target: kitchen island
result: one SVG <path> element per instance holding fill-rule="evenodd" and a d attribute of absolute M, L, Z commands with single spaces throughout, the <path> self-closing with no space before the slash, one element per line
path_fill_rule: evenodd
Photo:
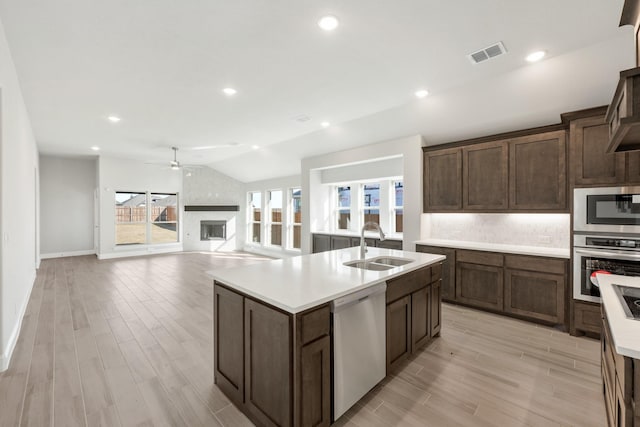
<path fill-rule="evenodd" d="M 621 296 L 625 291 L 628 295 L 629 304 L 634 305 L 634 300 L 640 300 L 640 277 L 624 276 L 609 274 L 597 274 L 602 300 L 602 325 L 601 344 L 603 391 L 609 426 L 640 427 L 640 321 L 632 318 L 632 311 L 627 308 L 626 303 Z M 639 307 L 633 307 L 637 314 Z"/>
<path fill-rule="evenodd" d="M 386 364 L 388 373 L 440 332 L 440 288 L 441 266 L 445 256 L 369 247 L 366 259 L 378 259 L 390 263 L 404 259 L 405 265 L 362 268 L 345 265 L 360 259 L 359 247 L 340 250 L 270 261 L 239 268 L 220 270 L 208 273 L 214 278 L 214 362 L 215 382 L 230 400 L 257 425 L 284 426 L 330 425 L 331 421 L 332 378 L 331 373 L 331 321 L 330 302 L 381 283 L 386 283 Z"/>

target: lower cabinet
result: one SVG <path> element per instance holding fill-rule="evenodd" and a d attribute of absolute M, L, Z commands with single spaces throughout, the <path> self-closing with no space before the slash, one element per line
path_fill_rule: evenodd
<path fill-rule="evenodd" d="M 576 335 L 577 331 L 584 332 L 590 332 L 596 334 L 601 334 L 602 326 L 600 311 L 601 311 L 600 304 L 598 303 L 583 302 L 573 300 L 573 319 L 571 330 L 572 335 Z"/>
<path fill-rule="evenodd" d="M 443 261 L 441 270 L 441 292 L 443 301 L 451 301 L 455 300 L 455 281 L 456 259 L 456 250 L 457 249 L 422 245 L 416 245 L 416 251 L 420 252 L 438 254 L 446 256 L 446 259 Z"/>
<path fill-rule="evenodd" d="M 354 246 L 353 244 L 352 246 L 352 238 L 348 236 L 331 235 L 331 250 L 343 249 L 346 248 Z"/>
<path fill-rule="evenodd" d="M 611 335 L 605 312 L 601 310 L 601 368 L 603 384 L 603 394 L 608 424 L 612 427 L 640 427 L 640 397 L 638 380 L 640 376 L 640 360 L 620 355 L 616 352 Z"/>
<path fill-rule="evenodd" d="M 433 338 L 439 334 L 441 319 L 440 275 L 441 264 L 423 268 L 387 282 L 386 332 L 387 338 L 387 373 L 391 372 L 412 354 L 416 352 Z M 437 270 L 436 276 L 432 274 L 432 270 Z"/>
<path fill-rule="evenodd" d="M 360 237 L 331 234 L 322 234 L 314 233 L 312 236 L 312 249 L 313 253 L 317 253 L 332 250 L 342 249 L 350 247 L 360 246 Z M 388 239 L 381 241 L 377 238 L 365 237 L 365 242 L 368 247 L 376 247 L 402 250 L 403 244 L 402 240 Z"/>
<path fill-rule="evenodd" d="M 331 236 L 323 234 L 313 234 L 312 239 L 312 249 L 313 253 L 318 253 L 332 250 L 331 249 Z"/>
<path fill-rule="evenodd" d="M 257 425 L 266 426 L 329 426 L 331 421 L 331 374 L 330 311 L 328 303 L 297 314 L 287 313 L 229 289 L 219 282 L 214 282 L 214 376 L 216 384 L 231 401 Z"/>

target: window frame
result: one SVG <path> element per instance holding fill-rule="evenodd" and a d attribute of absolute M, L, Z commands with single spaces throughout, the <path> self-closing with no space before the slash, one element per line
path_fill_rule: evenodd
<path fill-rule="evenodd" d="M 247 191 L 247 236 L 245 240 L 249 244 L 258 245 L 262 245 L 263 239 L 262 227 L 263 211 L 262 207 L 264 199 L 261 191 Z M 260 221 L 255 221 L 254 217 L 253 200 L 252 194 L 260 194 L 260 206 L 256 207 L 258 208 L 260 213 Z M 255 228 L 255 224 L 258 224 L 258 241 L 252 240 L 253 236 L 253 232 Z"/>
<path fill-rule="evenodd" d="M 366 210 L 370 211 L 374 210 L 378 212 L 378 219 L 377 223 L 382 227 L 382 202 L 383 198 L 382 195 L 383 187 L 383 183 L 379 180 L 368 182 L 360 183 L 360 195 L 361 193 L 359 208 L 359 216 L 361 225 L 364 226 L 365 223 L 368 222 L 365 217 L 365 212 Z M 366 201 L 365 186 L 371 186 L 376 184 L 378 187 L 378 206 L 365 206 Z"/>
<path fill-rule="evenodd" d="M 282 236 L 283 231 L 284 199 L 284 191 L 281 189 L 275 189 L 271 190 L 267 190 L 268 199 L 266 205 L 266 216 L 265 227 L 266 233 L 265 240 L 265 246 L 276 248 L 284 248 Z M 273 221 L 272 193 L 280 191 L 280 221 Z M 280 244 L 274 244 L 273 241 L 274 238 L 273 231 L 274 226 L 280 226 L 280 237 L 279 235 Z"/>
<path fill-rule="evenodd" d="M 286 230 L 287 242 L 286 249 L 293 251 L 301 251 L 302 210 L 302 191 L 301 187 L 292 187 L 288 189 L 288 196 L 287 231 Z M 300 222 L 295 221 L 295 202 L 294 192 L 299 190 L 300 194 L 299 198 L 300 202 Z M 300 235 L 299 240 L 300 246 L 296 248 L 295 245 L 295 227 L 298 226 L 300 230 Z"/>
<path fill-rule="evenodd" d="M 179 192 L 139 191 L 114 190 L 114 248 L 142 247 L 155 247 L 173 245 L 181 243 L 180 226 L 181 220 L 180 215 L 179 204 L 180 196 Z M 118 243 L 118 225 L 123 223 L 118 222 L 118 217 L 116 200 L 118 194 L 133 194 L 144 195 L 145 217 L 144 221 L 138 221 L 133 224 L 145 224 L 145 241 L 138 243 Z M 156 243 L 152 243 L 152 228 L 155 223 L 169 223 L 167 222 L 158 222 L 152 221 L 151 199 L 152 195 L 164 195 L 176 197 L 176 220 L 168 222 L 176 224 L 176 241 Z"/>
<path fill-rule="evenodd" d="M 395 179 L 391 181 L 391 199 L 393 203 L 390 204 L 391 208 L 390 213 L 391 213 L 390 224 L 392 224 L 393 233 L 398 234 L 402 234 L 404 226 L 404 179 Z M 396 184 L 401 182 L 403 191 L 402 199 L 403 205 L 397 205 L 396 200 Z M 398 231 L 397 228 L 397 213 L 399 210 L 403 212 L 402 217 L 402 230 Z"/>
<path fill-rule="evenodd" d="M 333 188 L 335 208 L 334 211 L 334 219 L 333 224 L 336 231 L 351 231 L 353 223 L 353 195 L 354 185 L 350 183 L 348 184 L 342 184 L 334 185 Z M 349 207 L 340 207 L 340 189 L 345 187 L 349 187 Z M 346 228 L 339 228 L 341 212 L 348 211 L 349 215 L 349 219 Z"/>

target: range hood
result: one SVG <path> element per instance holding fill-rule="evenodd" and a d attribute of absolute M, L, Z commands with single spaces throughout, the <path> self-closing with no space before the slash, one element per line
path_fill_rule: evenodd
<path fill-rule="evenodd" d="M 636 151 L 640 150 L 640 32 L 640 0 L 625 0 L 620 21 L 620 26 L 633 25 L 635 29 L 636 68 L 629 69 L 621 72 L 619 81 L 611 103 L 606 114 L 606 120 L 609 126 L 609 139 L 608 152 L 617 152 Z"/>

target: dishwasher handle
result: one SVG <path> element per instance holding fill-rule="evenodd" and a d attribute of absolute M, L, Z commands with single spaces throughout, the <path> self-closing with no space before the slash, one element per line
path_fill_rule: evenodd
<path fill-rule="evenodd" d="M 365 301 L 371 297 L 386 292 L 386 283 L 383 282 L 378 284 L 344 296 L 332 301 L 331 304 L 331 312 L 341 311 L 351 306 Z"/>

